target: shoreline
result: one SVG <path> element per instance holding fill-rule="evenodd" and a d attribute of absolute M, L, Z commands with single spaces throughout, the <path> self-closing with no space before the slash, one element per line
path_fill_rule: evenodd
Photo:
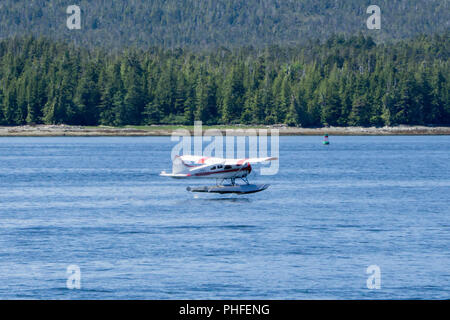
<path fill-rule="evenodd" d="M 193 126 L 164 126 L 110 127 L 105 126 L 91 127 L 60 125 L 26 125 L 24 126 L 4 127 L 0 125 L 0 137 L 61 137 L 65 136 L 80 137 L 124 136 L 171 136 L 174 131 L 178 129 L 182 129 L 189 130 L 190 134 L 193 134 Z M 271 126 L 252 126 L 237 125 L 233 126 L 203 126 L 203 132 L 210 129 L 220 130 L 223 135 L 242 135 L 244 130 L 253 129 L 267 129 L 270 136 L 270 129 L 279 129 L 279 136 L 303 136 L 322 135 L 326 134 L 338 136 L 364 135 L 369 136 L 420 135 L 450 135 L 450 127 L 408 126 L 403 125 L 392 127 L 337 127 L 309 128 L 289 127 L 277 125 Z"/>

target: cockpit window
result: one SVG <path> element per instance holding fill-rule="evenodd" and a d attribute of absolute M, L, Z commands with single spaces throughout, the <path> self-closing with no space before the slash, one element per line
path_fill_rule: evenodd
<path fill-rule="evenodd" d="M 232 168 L 231 165 L 225 165 L 225 169 L 231 169 Z"/>

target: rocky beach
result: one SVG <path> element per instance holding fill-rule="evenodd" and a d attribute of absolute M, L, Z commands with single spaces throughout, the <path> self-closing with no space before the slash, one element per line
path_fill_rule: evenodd
<path fill-rule="evenodd" d="M 61 125 L 27 125 L 23 126 L 6 126 L 0 127 L 0 137 L 23 136 L 34 136 L 38 137 L 53 136 L 169 136 L 178 129 L 187 129 L 193 135 L 193 127 L 161 126 L 133 127 L 110 127 L 106 126 L 92 127 Z M 274 125 L 272 126 L 218 126 L 210 127 L 204 126 L 203 131 L 210 129 L 215 129 L 220 130 L 222 134 L 237 135 L 245 134 L 245 130 L 252 129 L 267 129 L 269 134 L 271 129 L 279 129 L 279 135 L 321 135 L 325 134 L 334 135 L 450 135 L 450 127 L 414 126 L 376 127 L 334 127 L 312 128 L 291 127 L 280 125 Z"/>

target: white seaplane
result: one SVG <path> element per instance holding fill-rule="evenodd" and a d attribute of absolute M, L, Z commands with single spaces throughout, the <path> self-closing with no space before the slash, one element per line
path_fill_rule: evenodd
<path fill-rule="evenodd" d="M 250 184 L 247 177 L 251 173 L 252 169 L 251 164 L 262 163 L 268 161 L 278 160 L 274 157 L 256 158 L 234 159 L 228 159 L 213 157 L 208 157 L 187 155 L 176 156 L 173 160 L 172 174 L 164 171 L 160 172 L 160 176 L 181 179 L 209 178 L 216 179 L 216 186 L 194 187 L 187 187 L 187 191 L 194 192 L 201 192 L 227 194 L 229 193 L 242 194 L 254 193 L 262 191 L 268 188 L 269 184 Z M 246 184 L 236 184 L 236 179 L 240 179 Z M 227 180 L 231 181 L 228 185 L 223 183 Z"/>

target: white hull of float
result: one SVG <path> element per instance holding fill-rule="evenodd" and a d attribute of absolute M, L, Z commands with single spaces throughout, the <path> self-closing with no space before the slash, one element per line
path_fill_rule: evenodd
<path fill-rule="evenodd" d="M 253 184 L 243 185 L 239 185 L 228 185 L 214 186 L 192 187 L 187 187 L 187 191 L 194 192 L 212 193 L 227 194 L 247 194 L 254 193 L 262 191 L 266 189 L 271 185 L 267 184 L 263 184 L 257 185 Z"/>

